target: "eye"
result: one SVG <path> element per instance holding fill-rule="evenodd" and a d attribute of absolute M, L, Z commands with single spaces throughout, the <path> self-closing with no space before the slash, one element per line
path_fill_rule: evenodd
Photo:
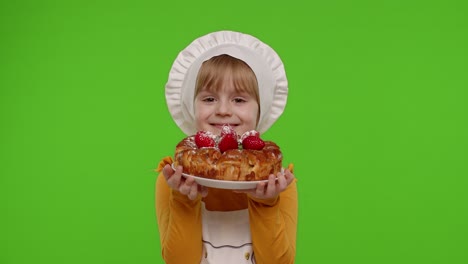
<path fill-rule="evenodd" d="M 235 98 L 234 101 L 236 103 L 241 103 L 246 102 L 246 100 L 242 98 Z"/>
<path fill-rule="evenodd" d="M 204 102 L 214 102 L 215 100 L 215 98 L 213 97 L 206 97 L 201 100 Z"/>

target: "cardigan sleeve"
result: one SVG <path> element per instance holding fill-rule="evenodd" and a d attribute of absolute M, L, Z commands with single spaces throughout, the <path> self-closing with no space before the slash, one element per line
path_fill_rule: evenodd
<path fill-rule="evenodd" d="M 250 197 L 248 205 L 252 238 L 255 256 L 257 263 L 278 263 L 287 264 L 294 263 L 296 248 L 297 216 L 298 212 L 297 191 L 296 178 L 276 199 L 268 200 L 263 200 L 255 199 Z M 288 168 L 292 169 L 292 165 Z"/>
<path fill-rule="evenodd" d="M 169 188 L 164 177 L 161 172 L 157 177 L 155 189 L 155 199 L 156 215 L 158 223 L 162 256 L 166 263 L 177 264 L 196 264 L 200 263 L 202 252 L 202 236 L 201 213 L 201 197 L 193 201 L 176 191 Z M 172 159 L 168 157 L 162 160 L 158 167 L 157 171 L 161 171 L 165 164 L 172 164 Z"/>

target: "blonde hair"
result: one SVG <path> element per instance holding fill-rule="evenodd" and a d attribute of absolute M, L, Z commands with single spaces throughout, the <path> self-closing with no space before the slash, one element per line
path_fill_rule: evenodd
<path fill-rule="evenodd" d="M 195 94 L 194 99 L 200 91 L 216 91 L 222 88 L 224 82 L 232 82 L 236 92 L 245 92 L 254 97 L 259 107 L 259 117 L 260 115 L 260 103 L 258 83 L 254 72 L 244 61 L 222 53 L 221 55 L 215 56 L 206 61 L 202 64 L 198 73 L 195 89 Z"/>

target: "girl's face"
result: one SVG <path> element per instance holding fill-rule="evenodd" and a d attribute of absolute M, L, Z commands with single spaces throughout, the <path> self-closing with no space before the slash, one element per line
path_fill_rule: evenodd
<path fill-rule="evenodd" d="M 259 108 L 258 103 L 255 97 L 246 92 L 237 92 L 232 83 L 228 82 L 222 87 L 213 91 L 201 90 L 195 98 L 195 118 L 197 130 L 202 130 L 209 131 L 219 136 L 221 128 L 224 124 L 227 124 L 234 128 L 238 135 L 241 135 L 245 132 L 256 129 L 257 119 L 259 112 Z"/>

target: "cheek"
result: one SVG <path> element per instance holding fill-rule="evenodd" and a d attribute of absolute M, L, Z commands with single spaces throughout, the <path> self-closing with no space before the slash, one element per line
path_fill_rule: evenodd
<path fill-rule="evenodd" d="M 195 114 L 195 126 L 197 130 L 203 130 L 203 123 L 201 117 L 200 118 L 196 112 Z"/>
<path fill-rule="evenodd" d="M 250 107 L 244 111 L 243 115 L 245 121 L 248 121 L 248 123 L 255 127 L 257 125 L 259 117 L 259 110 L 257 105 Z"/>
<path fill-rule="evenodd" d="M 209 115 L 209 111 L 205 108 L 197 106 L 195 106 L 194 112 L 195 122 L 198 129 L 199 129 L 203 128 L 201 126 L 205 120 L 206 120 Z"/>
<path fill-rule="evenodd" d="M 196 119 L 199 119 L 204 117 L 205 115 L 206 117 L 206 112 L 207 112 L 205 108 L 198 106 L 200 105 L 195 105 L 194 110 L 194 115 Z"/>

